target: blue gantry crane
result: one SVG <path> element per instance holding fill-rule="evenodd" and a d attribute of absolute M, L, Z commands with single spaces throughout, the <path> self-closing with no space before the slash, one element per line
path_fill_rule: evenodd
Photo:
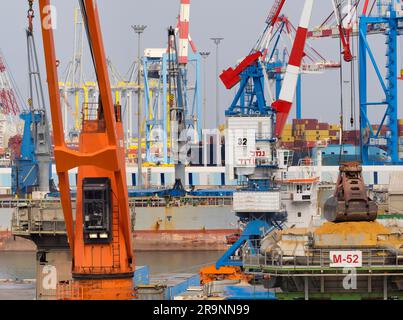
<path fill-rule="evenodd" d="M 361 149 L 362 161 L 364 165 L 394 164 L 402 164 L 403 162 L 399 155 L 398 103 L 398 37 L 401 33 L 403 28 L 403 4 L 401 0 L 377 0 L 377 13 L 368 14 L 363 14 L 359 19 L 359 24 L 358 29 L 359 35 L 359 81 L 360 103 L 360 123 Z M 379 63 L 369 40 L 368 35 L 373 33 L 381 33 L 385 36 L 386 54 L 385 52 L 386 60 L 384 73 Z M 371 64 L 375 72 L 377 79 L 377 85 L 380 86 L 383 97 L 379 100 L 373 100 L 369 97 L 368 90 L 368 71 Z M 387 153 L 387 157 L 385 161 L 375 161 L 370 158 L 370 148 L 379 147 L 385 149 Z M 379 110 L 385 108 L 378 130 L 374 130 L 371 114 L 375 110 Z M 370 90 L 377 90 L 375 87 Z M 388 130 L 383 130 L 386 126 Z"/>

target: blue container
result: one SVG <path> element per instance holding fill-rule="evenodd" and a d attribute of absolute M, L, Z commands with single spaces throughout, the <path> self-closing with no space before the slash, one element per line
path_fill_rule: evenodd
<path fill-rule="evenodd" d="M 150 271 L 148 266 L 136 266 L 135 269 L 133 280 L 134 286 L 143 285 L 148 285 L 150 282 Z"/>
<path fill-rule="evenodd" d="M 178 283 L 172 286 L 167 288 L 167 300 L 173 300 L 175 296 L 185 292 L 189 287 L 196 286 L 200 286 L 200 276 L 199 274 L 195 274 L 193 275 L 176 277 L 175 280 L 179 282 Z"/>
<path fill-rule="evenodd" d="M 200 286 L 200 274 L 165 274 L 161 275 L 152 278 L 151 284 L 160 284 L 166 286 L 164 296 L 164 300 L 173 300 L 175 296 L 179 295 L 185 292 L 189 287 L 196 286 Z"/>
<path fill-rule="evenodd" d="M 226 286 L 224 289 L 224 294 L 228 300 L 276 300 L 275 293 L 269 292 L 262 286 L 245 286 L 234 285 L 230 286 Z"/>

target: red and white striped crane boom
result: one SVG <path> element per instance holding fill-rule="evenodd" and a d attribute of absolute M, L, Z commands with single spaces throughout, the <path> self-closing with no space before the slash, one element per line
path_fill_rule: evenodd
<path fill-rule="evenodd" d="M 347 62 L 351 62 L 353 58 L 350 47 L 350 43 L 351 27 L 350 21 L 347 22 L 347 27 L 343 27 L 343 22 L 341 12 L 342 1 L 334 0 L 332 0 L 332 3 L 336 20 L 338 29 L 339 30 L 340 38 L 343 47 L 343 51 L 342 51 L 344 59 Z M 351 0 L 349 0 L 349 6 L 352 7 L 351 2 Z"/>
<path fill-rule="evenodd" d="M 262 51 L 267 45 L 270 40 L 273 30 L 279 16 L 284 5 L 286 0 L 275 0 L 275 2 L 270 10 L 270 11 L 266 20 L 267 27 L 266 28 L 262 35 L 253 49 L 252 52 L 258 51 Z M 267 54 L 267 52 L 264 52 L 263 55 Z"/>
<path fill-rule="evenodd" d="M 273 29 L 275 25 L 283 7 L 285 3 L 285 0 L 275 0 L 275 2 L 270 10 L 269 14 L 266 20 L 267 26 L 265 30 L 248 56 L 244 58 L 244 60 L 234 69 L 230 67 L 221 74 L 220 77 L 227 89 L 231 89 L 241 81 L 240 74 L 248 67 L 254 63 L 263 55 L 267 55 L 267 49 L 263 54 L 262 52 L 267 46 L 267 44 L 270 40 Z"/>
<path fill-rule="evenodd" d="M 188 58 L 190 38 L 189 32 L 190 14 L 190 0 L 180 0 L 180 11 L 178 27 L 179 35 L 179 45 L 178 60 L 179 64 L 188 64 Z M 193 43 L 192 49 L 194 45 Z"/>
<path fill-rule="evenodd" d="M 272 106 L 277 112 L 276 120 L 275 135 L 277 137 L 281 136 L 281 134 L 285 125 L 295 96 L 298 79 L 304 54 L 304 50 L 308 32 L 308 28 L 310 23 L 314 1 L 315 0 L 306 0 L 304 6 L 291 53 L 280 93 L 279 100 L 275 101 Z"/>

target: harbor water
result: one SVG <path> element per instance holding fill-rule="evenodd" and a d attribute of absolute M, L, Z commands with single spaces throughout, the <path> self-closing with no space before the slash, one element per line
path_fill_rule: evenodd
<path fill-rule="evenodd" d="M 163 273 L 197 273 L 202 266 L 214 264 L 223 253 L 218 251 L 203 251 L 191 252 L 187 251 L 161 252 L 136 252 L 136 265 L 149 265 L 151 275 Z M 0 279 L 35 279 L 35 252 L 0 252 Z"/>

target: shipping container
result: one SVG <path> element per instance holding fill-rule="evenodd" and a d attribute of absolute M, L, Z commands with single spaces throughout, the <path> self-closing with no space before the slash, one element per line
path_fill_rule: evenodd
<path fill-rule="evenodd" d="M 318 129 L 321 130 L 329 130 L 329 126 L 330 127 L 328 123 L 319 123 L 318 125 Z"/>
<path fill-rule="evenodd" d="M 133 279 L 134 283 L 134 286 L 143 285 L 148 285 L 150 281 L 150 271 L 148 266 L 136 266 Z"/>
<path fill-rule="evenodd" d="M 284 142 L 294 142 L 295 140 L 295 138 L 293 137 L 281 137 L 281 141 Z"/>
<path fill-rule="evenodd" d="M 234 211 L 239 212 L 275 212 L 281 210 L 281 201 L 280 192 L 246 192 L 234 192 L 233 197 L 233 207 Z"/>
<path fill-rule="evenodd" d="M 306 136 L 313 135 L 329 135 L 329 130 L 306 130 L 305 133 Z"/>
<path fill-rule="evenodd" d="M 139 300 L 174 300 L 174 297 L 180 294 L 185 292 L 189 287 L 200 286 L 200 274 L 185 274 L 162 274 L 151 277 L 150 284 L 146 285 L 139 285 L 137 288 L 137 293 Z"/>
<path fill-rule="evenodd" d="M 317 128 L 317 124 L 313 123 L 310 123 L 305 125 L 305 130 L 316 130 Z"/>
<path fill-rule="evenodd" d="M 276 296 L 274 292 L 271 292 L 263 286 L 241 285 L 232 285 L 224 287 L 224 296 L 229 300 L 276 300 Z"/>

